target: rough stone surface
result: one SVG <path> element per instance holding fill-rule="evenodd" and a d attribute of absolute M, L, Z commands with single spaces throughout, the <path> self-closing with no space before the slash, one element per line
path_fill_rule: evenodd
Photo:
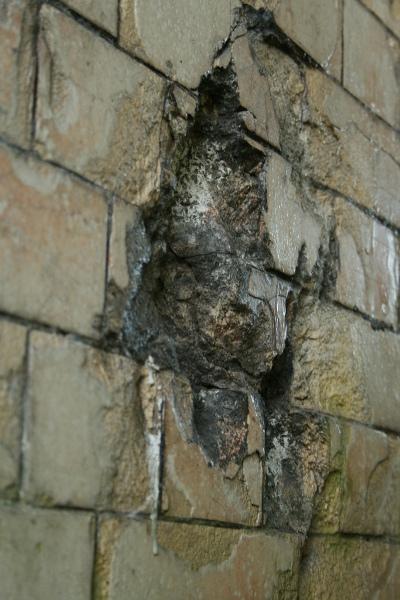
<path fill-rule="evenodd" d="M 67 0 L 66 2 L 68 6 L 75 10 L 83 16 L 92 21 L 97 25 L 105 29 L 112 34 L 116 36 L 118 27 L 118 0 Z"/>
<path fill-rule="evenodd" d="M 341 36 L 342 8 L 341 0 L 263 0 L 266 7 L 272 10 L 277 24 L 288 36 L 309 54 L 329 73 L 338 79 L 340 78 L 342 53 Z"/>
<path fill-rule="evenodd" d="M 79 173 L 136 204 L 142 204 L 154 199 L 159 187 L 160 175 L 160 128 L 165 84 L 162 79 L 58 11 L 48 6 L 43 6 L 41 10 L 41 24 L 39 44 L 39 73 L 37 111 L 36 147 L 44 158 L 54 160 Z"/>
<path fill-rule="evenodd" d="M 361 0 L 362 3 L 379 17 L 387 27 L 393 31 L 400 38 L 400 4 L 398 0 Z"/>
<path fill-rule="evenodd" d="M 98 600 L 140 600 L 144 598 L 156 600 L 162 597 L 166 600 L 212 600 L 217 592 L 221 600 L 235 598 L 260 600 L 265 598 L 295 600 L 296 588 L 299 551 L 297 538 L 285 535 L 277 536 L 221 528 L 158 522 L 157 533 L 158 557 L 152 554 L 153 542 L 148 524 L 132 521 L 120 521 L 110 518 L 103 518 L 100 527 L 99 555 L 97 566 L 98 583 L 96 592 Z"/>
<path fill-rule="evenodd" d="M 0 243 L 0 308 L 8 312 L 90 336 L 98 336 L 98 317 L 103 312 L 106 242 L 107 208 L 103 196 L 94 189 L 67 175 L 58 169 L 10 151 L 0 146 L 0 196 L 1 200 Z"/>
<path fill-rule="evenodd" d="M 398 89 L 398 66 L 400 58 L 400 43 L 396 38 L 391 36 L 373 16 L 361 6 L 357 0 L 345 0 L 344 19 L 344 86 L 395 127 L 400 127 L 400 103 Z M 354 35 L 354 23 L 358 24 L 359 31 L 364 31 L 364 35 Z M 372 46 L 374 51 L 370 52 Z"/>
<path fill-rule="evenodd" d="M 29 0 L 1 0 L 0 5 L 0 77 L 1 81 L 0 98 L 0 133 L 12 141 L 25 147 L 29 144 L 31 132 L 31 114 L 33 99 L 33 81 L 34 77 L 33 60 L 33 27 L 34 3 Z"/>
<path fill-rule="evenodd" d="M 373 598 L 380 600 L 396 600 L 400 584 L 400 551 L 397 545 L 393 546 L 377 541 L 328 536 L 310 539 L 307 543 L 303 560 L 300 582 L 300 592 L 299 596 L 301 600 L 319 600 L 326 597 L 327 590 L 329 590 L 329 600 L 340 600 L 349 594 L 358 600 L 369 600 Z"/>
<path fill-rule="evenodd" d="M 351 308 L 355 307 L 373 318 L 397 327 L 399 282 L 399 252 L 398 241 L 394 233 L 375 220 L 369 218 L 359 210 L 351 206 L 347 202 L 337 199 L 334 209 L 337 221 L 336 235 L 338 244 L 339 262 L 335 296 L 338 301 Z"/>
<path fill-rule="evenodd" d="M 195 88 L 199 85 L 201 76 L 210 69 L 214 55 L 229 35 L 233 16 L 232 9 L 239 3 L 231 0 L 220 0 L 217 4 L 212 0 L 204 0 L 200 3 L 195 0 L 172 0 L 167 3 L 159 0 L 121 0 L 121 29 L 120 36 L 122 45 L 150 64 L 189 88 Z"/>
<path fill-rule="evenodd" d="M 29 410 L 28 430 L 26 439 L 27 455 L 24 488 L 24 495 L 42 503 L 63 505 L 67 504 L 83 507 L 111 507 L 126 510 L 145 509 L 149 490 L 149 477 L 146 458 L 145 431 L 145 420 L 137 391 L 137 384 L 140 374 L 136 365 L 128 359 L 98 351 L 70 339 L 42 333 L 33 333 L 30 346 L 28 398 Z"/>
<path fill-rule="evenodd" d="M 23 366 L 25 354 L 26 338 L 26 328 L 6 321 L 0 321 L 0 494 L 7 497 L 15 495 L 19 472 L 21 428 L 21 411 L 23 376 Z"/>
<path fill-rule="evenodd" d="M 400 431 L 400 381 L 397 367 L 400 357 L 400 342 L 397 335 L 389 332 L 374 331 L 369 323 L 352 315 L 348 312 L 322 303 L 314 308 L 306 305 L 301 311 L 293 326 L 293 380 L 291 386 L 291 398 L 299 406 L 310 409 L 314 409 L 372 424 L 381 427 Z"/>
<path fill-rule="evenodd" d="M 79 512 L 54 511 L 1 507 L 0 512 L 0 562 L 1 596 L 8 600 L 42 600 L 46 598 L 56 598 L 60 600 L 90 600 L 94 541 L 94 520 L 91 515 Z"/>

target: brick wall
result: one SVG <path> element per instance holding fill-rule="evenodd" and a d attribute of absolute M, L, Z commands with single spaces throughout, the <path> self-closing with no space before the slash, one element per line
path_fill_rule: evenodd
<path fill-rule="evenodd" d="M 400 596 L 400 404 L 399 271 L 400 185 L 400 2 L 391 0 L 0 0 L 0 600 L 314 599 L 397 600 Z"/>

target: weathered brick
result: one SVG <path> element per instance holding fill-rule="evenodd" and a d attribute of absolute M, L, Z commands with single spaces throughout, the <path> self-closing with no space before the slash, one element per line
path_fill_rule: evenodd
<path fill-rule="evenodd" d="M 148 494 L 149 479 L 147 467 L 143 410 L 137 394 L 138 366 L 128 359 L 98 351 L 68 338 L 40 333 L 33 333 L 29 353 L 29 382 L 28 389 L 29 417 L 27 437 L 26 477 L 24 484 L 24 495 L 43 503 L 68 504 L 87 507 L 103 506 L 129 510 L 145 508 Z"/>
<path fill-rule="evenodd" d="M 394 437 L 390 437 L 384 433 L 360 426 L 347 426 L 344 436 L 344 465 L 342 477 L 343 493 L 343 501 L 340 519 L 340 530 L 345 532 L 380 535 L 385 534 L 396 536 L 400 535 L 400 513 L 399 509 L 400 487 L 400 440 Z"/>
<path fill-rule="evenodd" d="M 118 27 L 118 0 L 66 0 L 66 3 L 72 8 L 88 19 L 93 21 L 97 25 L 104 28 L 112 34 L 116 36 Z"/>
<path fill-rule="evenodd" d="M 398 76 L 396 72 L 400 58 L 400 45 L 397 39 L 391 36 L 377 20 L 356 0 L 345 0 L 344 17 L 344 86 L 395 127 L 400 127 L 400 106 Z M 357 30 L 364 34 L 355 34 L 355 24 L 357 24 Z"/>
<path fill-rule="evenodd" d="M 175 377 L 165 381 L 165 386 L 171 388 L 166 393 L 165 422 L 165 439 L 164 460 L 163 507 L 168 515 L 182 517 L 191 517 L 256 525 L 261 524 L 262 488 L 263 476 L 262 459 L 264 452 L 264 428 L 256 401 L 249 394 L 246 414 L 243 419 L 235 417 L 233 408 L 230 409 L 233 416 L 230 422 L 228 412 L 221 420 L 221 428 L 214 440 L 219 446 L 219 452 L 213 453 L 212 442 L 206 438 L 208 432 L 213 435 L 210 413 L 214 404 L 226 404 L 229 411 L 229 406 L 235 403 L 235 392 L 220 390 L 200 395 L 197 401 L 197 424 L 194 420 L 195 410 L 192 393 L 189 382 L 182 378 Z"/>
<path fill-rule="evenodd" d="M 393 31 L 398 36 L 400 36 L 400 4 L 398 0 L 360 0 L 363 4 L 377 15 L 387 27 Z"/>
<path fill-rule="evenodd" d="M 94 520 L 91 515 L 78 512 L 56 511 L 25 509 L 18 507 L 8 509 L 3 507 L 0 511 L 0 563 L 1 597 L 8 600 L 41 600 L 53 598 L 60 600 L 91 600 L 91 578 L 93 558 L 94 534 Z"/>
<path fill-rule="evenodd" d="M 25 147 L 29 145 L 31 129 L 31 118 L 33 98 L 33 80 L 34 76 L 33 61 L 33 28 L 34 2 L 27 0 L 2 0 L 0 4 L 0 78 L 1 82 L 0 95 L 0 133 L 12 141 Z"/>
<path fill-rule="evenodd" d="M 117 193 L 134 203 L 140 204 L 156 198 L 160 177 L 160 130 L 165 82 L 149 70 L 66 16 L 49 6 L 43 6 L 41 10 L 41 26 L 39 40 L 39 72 L 37 110 L 36 147 L 44 158 L 54 160 Z"/>
<path fill-rule="evenodd" d="M 235 598 L 261 600 L 265 598 L 276 598 L 295 599 L 299 556 L 299 543 L 296 537 L 283 534 L 275 536 L 232 529 L 158 522 L 157 529 L 158 556 L 153 556 L 153 542 L 149 523 L 103 518 L 100 525 L 99 553 L 96 572 L 96 599 L 101 600 L 140 600 L 144 598 L 151 600 L 167 599 L 182 600 L 211 600 L 217 596 L 221 600 Z"/>
<path fill-rule="evenodd" d="M 171 0 L 167 3 L 154 0 L 121 0 L 121 24 L 120 37 L 122 45 L 161 71 L 188 87 L 194 88 L 198 86 L 202 75 L 209 70 L 216 52 L 230 33 L 232 9 L 239 2 L 228 0 L 220 0 L 217 4 L 212 0 L 204 0 L 200 3 L 196 0 Z"/>
<path fill-rule="evenodd" d="M 0 183 L 1 211 L 0 234 L 0 305 L 1 309 L 25 317 L 91 336 L 98 336 L 96 320 L 103 311 L 106 243 L 107 209 L 104 199 L 98 192 L 53 167 L 12 152 L 0 146 Z"/>
<path fill-rule="evenodd" d="M 394 233 L 374 219 L 370 218 L 360 211 L 343 200 L 336 199 L 334 209 L 337 222 L 336 233 L 339 256 L 339 265 L 336 284 L 335 298 L 341 303 L 350 308 L 354 307 L 376 319 L 397 327 L 397 319 L 399 283 L 399 248 L 398 241 Z"/>
<path fill-rule="evenodd" d="M 325 68 L 328 73 L 340 79 L 342 54 L 341 41 L 342 6 L 341 0 L 263 0 L 266 7 L 272 10 L 278 26 L 292 39 Z"/>
<path fill-rule="evenodd" d="M 293 340 L 293 379 L 291 389 L 292 399 L 297 405 L 307 408 L 315 409 L 350 418 L 382 427 L 400 431 L 400 377 L 398 367 L 400 356 L 400 341 L 398 335 L 385 331 L 374 331 L 368 322 L 342 309 L 332 307 L 322 303 L 314 308 L 305 307 L 294 323 Z"/>
<path fill-rule="evenodd" d="M 274 109 L 273 102 L 269 86 L 268 80 L 262 76 L 251 54 L 248 39 L 244 36 L 235 40 L 232 46 L 232 58 L 238 81 L 238 86 L 239 98 L 241 105 L 249 111 L 243 115 L 245 124 L 251 131 L 272 144 L 279 147 L 279 129 Z"/>
<path fill-rule="evenodd" d="M 24 327 L 5 321 L 0 321 L 0 494 L 12 496 L 15 492 L 18 479 L 19 469 L 21 426 L 21 403 L 23 367 L 26 339 L 26 331 Z"/>
<path fill-rule="evenodd" d="M 381 600 L 397 600 L 400 583 L 400 550 L 398 545 L 391 545 L 376 541 L 328 536 L 326 537 L 311 538 L 307 543 L 302 564 L 299 599 L 304 600 L 319 600 L 326 597 L 328 590 L 330 600 L 339 600 L 350 597 L 360 600 L 369 600 L 373 598 Z"/>
<path fill-rule="evenodd" d="M 253 38 L 252 47 L 259 70 L 267 78 L 271 92 L 279 133 L 279 141 L 284 155 L 299 167 L 302 173 L 352 198 L 394 224 L 400 225 L 400 206 L 398 200 L 398 190 L 400 183 L 400 139 L 396 132 L 366 109 L 334 81 L 318 70 L 307 68 L 303 74 L 298 65 L 284 53 Z"/>
<path fill-rule="evenodd" d="M 267 193 L 267 212 L 265 216 L 265 223 L 269 238 L 269 246 L 274 262 L 275 268 L 289 275 L 295 274 L 301 256 L 304 263 L 303 268 L 307 274 L 311 275 L 317 261 L 322 241 L 323 222 L 316 213 L 303 205 L 301 196 L 292 179 L 292 168 L 290 164 L 278 155 L 272 153 L 268 162 L 266 183 Z"/>

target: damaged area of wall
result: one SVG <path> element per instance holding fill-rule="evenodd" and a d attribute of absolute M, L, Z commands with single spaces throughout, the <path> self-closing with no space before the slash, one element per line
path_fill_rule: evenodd
<path fill-rule="evenodd" d="M 161 5 L 156 0 L 0 1 L 0 68 L 6 82 L 0 105 L 0 571 L 7 599 L 78 598 L 83 600 L 248 598 L 289 600 L 328 597 L 395 600 L 399 594 L 400 527 L 399 232 L 400 142 L 398 132 L 398 40 L 395 27 L 371 3 L 348 0 L 296 3 L 289 0 L 208 1 L 176 0 Z M 385 67 L 379 74 L 371 50 L 362 51 L 362 36 L 354 17 L 359 11 L 384 56 Z"/>

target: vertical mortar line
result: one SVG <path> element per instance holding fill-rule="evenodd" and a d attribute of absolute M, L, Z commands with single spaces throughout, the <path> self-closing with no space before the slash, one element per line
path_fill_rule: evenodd
<path fill-rule="evenodd" d="M 113 195 L 105 193 L 105 200 L 107 204 L 107 214 L 106 237 L 105 257 L 104 286 L 103 309 L 102 321 L 101 326 L 101 336 L 105 336 L 107 324 L 108 292 L 109 266 L 110 254 L 110 247 L 112 231 L 112 224 L 114 207 L 115 199 Z"/>
<path fill-rule="evenodd" d="M 96 596 L 96 564 L 98 548 L 99 526 L 99 514 L 97 510 L 94 513 L 94 528 L 93 537 L 94 535 L 93 544 L 93 559 L 91 579 L 90 598 L 91 600 L 95 600 Z"/>
<path fill-rule="evenodd" d="M 19 413 L 20 421 L 20 431 L 19 450 L 20 448 L 18 475 L 18 496 L 21 501 L 23 494 L 23 488 L 26 472 L 25 468 L 27 444 L 27 432 L 30 408 L 28 398 L 30 359 L 29 355 L 30 351 L 30 344 L 31 330 L 27 328 L 25 344 L 25 350 L 23 363 L 22 378 L 23 378 L 20 399 L 20 409 Z"/>
<path fill-rule="evenodd" d="M 40 11 L 43 0 L 36 0 L 33 18 L 33 69 L 34 73 L 33 78 L 31 115 L 30 147 L 33 151 L 36 134 L 36 120 L 37 112 L 38 92 L 39 70 L 39 51 L 38 47 L 39 43 L 40 19 Z"/>
<path fill-rule="evenodd" d="M 345 7 L 345 1 L 347 0 L 340 0 L 341 12 L 341 63 L 340 82 L 343 87 L 344 83 L 344 57 L 345 59 L 344 52 L 345 48 L 343 47 L 345 46 L 344 41 L 344 29 L 345 21 L 344 17 Z"/>
<path fill-rule="evenodd" d="M 117 13 L 117 30 L 116 34 L 117 38 L 117 43 L 119 47 L 120 45 L 120 36 L 121 30 L 122 10 L 122 0 L 118 0 Z"/>

